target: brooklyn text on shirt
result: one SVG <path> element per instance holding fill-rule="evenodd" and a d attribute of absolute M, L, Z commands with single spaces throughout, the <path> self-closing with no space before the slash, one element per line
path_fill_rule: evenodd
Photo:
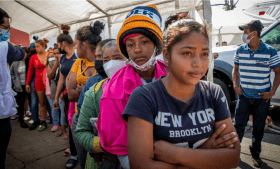
<path fill-rule="evenodd" d="M 198 135 L 208 133 L 212 131 L 211 125 L 208 123 L 212 123 L 215 122 L 215 115 L 213 109 L 209 108 L 208 109 L 202 110 L 195 112 L 188 113 L 188 114 L 187 118 L 191 119 L 193 127 L 193 128 L 186 129 L 182 130 L 169 130 L 169 137 L 182 137 Z M 159 111 L 155 119 L 155 124 L 160 126 L 167 127 L 182 128 L 182 120 L 182 115 L 175 115 L 171 113 L 167 112 L 161 112 Z M 200 125 L 206 124 L 203 126 Z M 167 122 L 170 121 L 171 123 Z M 200 127 L 197 127 L 195 126 L 199 126 Z"/>

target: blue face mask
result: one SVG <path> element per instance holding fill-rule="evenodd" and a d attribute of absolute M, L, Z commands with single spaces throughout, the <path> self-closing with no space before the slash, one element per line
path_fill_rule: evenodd
<path fill-rule="evenodd" d="M 10 36 L 10 32 L 7 30 L 2 29 L 1 33 L 2 35 L 0 37 L 0 41 L 7 41 L 8 40 Z"/>

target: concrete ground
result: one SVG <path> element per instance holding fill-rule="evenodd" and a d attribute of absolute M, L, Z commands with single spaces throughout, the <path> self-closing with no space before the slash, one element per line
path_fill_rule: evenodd
<path fill-rule="evenodd" d="M 22 129 L 17 121 L 13 119 L 12 124 L 13 131 L 7 152 L 6 165 L 6 169 L 61 169 L 65 168 L 65 164 L 69 157 L 64 157 L 63 154 L 64 150 L 69 147 L 69 140 L 63 140 L 62 137 L 55 137 L 54 133 L 50 131 L 52 126 L 53 125 L 49 125 L 45 131 L 38 131 L 37 129 L 33 131 L 29 131 L 28 129 Z M 266 164 L 262 169 L 280 169 L 280 134 L 271 133 L 265 132 L 262 146 L 263 150 L 261 154 L 261 157 Z M 252 163 L 250 152 L 248 148 L 251 143 L 251 139 L 252 127 L 247 127 L 245 132 L 245 136 L 241 145 L 242 147 L 240 156 L 241 160 L 238 169 L 255 169 Z M 280 127 L 280 108 L 273 110 L 273 119 L 275 124 Z M 234 107 L 231 106 L 231 110 L 234 111 Z"/>

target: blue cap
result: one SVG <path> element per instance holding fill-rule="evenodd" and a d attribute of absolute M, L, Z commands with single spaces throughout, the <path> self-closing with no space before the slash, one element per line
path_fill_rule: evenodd
<path fill-rule="evenodd" d="M 34 42 L 32 43 L 31 43 L 29 47 L 35 47 L 35 42 Z"/>

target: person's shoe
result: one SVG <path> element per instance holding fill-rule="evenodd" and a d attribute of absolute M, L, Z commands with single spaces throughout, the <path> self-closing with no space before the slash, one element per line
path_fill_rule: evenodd
<path fill-rule="evenodd" d="M 69 158 L 65 165 L 65 168 L 68 169 L 72 169 L 76 166 L 77 162 L 77 160 L 73 159 L 70 158 L 70 160 Z"/>
<path fill-rule="evenodd" d="M 13 120 L 17 119 L 17 117 L 15 116 L 11 116 L 10 119 Z"/>
<path fill-rule="evenodd" d="M 28 117 L 31 117 L 32 113 L 29 111 L 27 111 L 25 115 Z"/>
<path fill-rule="evenodd" d="M 57 125 L 53 125 L 52 129 L 50 130 L 53 132 L 57 132 L 58 131 L 58 127 L 60 126 Z"/>
<path fill-rule="evenodd" d="M 20 125 L 22 128 L 28 128 L 29 127 L 25 122 L 21 122 Z"/>
<path fill-rule="evenodd" d="M 38 122 L 33 122 L 31 126 L 30 128 L 29 126 L 29 130 L 35 130 L 37 128 L 38 124 Z"/>
<path fill-rule="evenodd" d="M 47 123 L 44 121 L 43 120 L 41 124 L 38 129 L 40 131 L 41 131 L 45 130 L 47 127 Z"/>
<path fill-rule="evenodd" d="M 249 147 L 252 157 L 252 160 L 255 167 L 261 167 L 265 164 L 264 163 L 261 159 L 260 156 L 260 152 L 257 151 L 252 148 L 252 146 Z"/>

